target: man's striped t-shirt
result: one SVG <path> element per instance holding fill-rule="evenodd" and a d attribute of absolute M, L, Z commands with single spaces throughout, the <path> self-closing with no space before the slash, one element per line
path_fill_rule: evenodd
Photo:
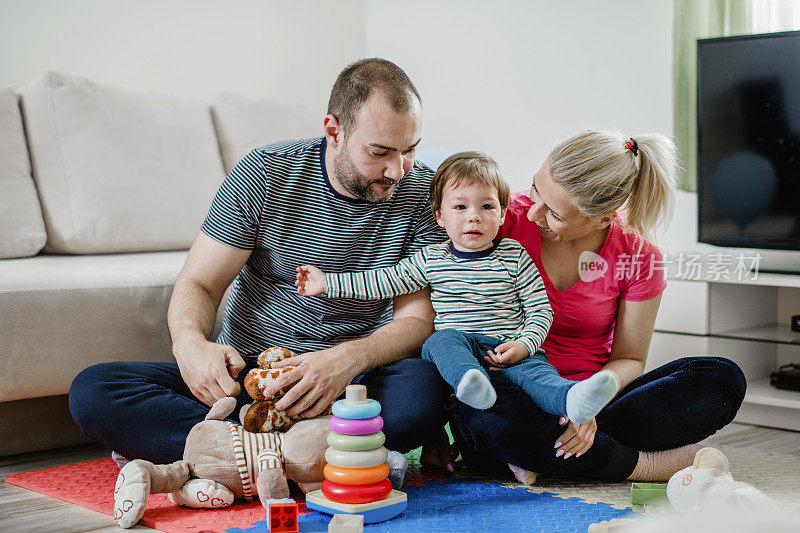
<path fill-rule="evenodd" d="M 254 357 L 269 346 L 280 346 L 299 353 L 329 348 L 341 342 L 366 336 L 392 318 L 391 299 L 368 301 L 349 299 L 305 298 L 298 295 L 295 287 L 296 267 L 310 263 L 333 273 L 390 266 L 430 244 L 445 240 L 446 236 L 437 225 L 430 210 L 429 186 L 433 171 L 417 161 L 410 172 L 400 180 L 392 197 L 385 202 L 375 203 L 345 197 L 334 190 L 326 173 L 324 137 L 276 143 L 253 150 L 238 163 L 219 188 L 202 229 L 207 236 L 229 246 L 253 251 L 234 282 L 226 307 L 222 331 L 216 342 L 232 345 L 245 357 Z"/>
<path fill-rule="evenodd" d="M 430 284 L 432 291 L 431 299 L 436 312 L 435 329 L 453 328 L 466 333 L 483 334 L 505 340 L 519 340 L 528 348 L 530 356 L 534 354 L 542 344 L 553 321 L 553 315 L 541 276 L 527 252 L 518 242 L 510 239 L 503 239 L 495 242 L 491 248 L 477 252 L 463 252 L 456 249 L 450 241 L 429 246 L 394 266 L 361 272 L 339 273 L 325 273 L 329 297 L 373 299 L 411 293 Z"/>

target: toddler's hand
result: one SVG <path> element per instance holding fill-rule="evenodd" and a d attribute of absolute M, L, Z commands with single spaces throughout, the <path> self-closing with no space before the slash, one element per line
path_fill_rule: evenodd
<path fill-rule="evenodd" d="M 529 353 L 527 347 L 520 341 L 510 341 L 501 344 L 496 347 L 494 351 L 487 350 L 488 356 L 484 356 L 484 358 L 490 366 L 490 370 L 497 370 L 511 366 L 528 357 Z"/>
<path fill-rule="evenodd" d="M 308 265 L 297 267 L 297 274 L 296 285 L 298 293 L 303 296 L 315 296 L 327 293 L 327 284 L 324 272 L 314 266 Z"/>

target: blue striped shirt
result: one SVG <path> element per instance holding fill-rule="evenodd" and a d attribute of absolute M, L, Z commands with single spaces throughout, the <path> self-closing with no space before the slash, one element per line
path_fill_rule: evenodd
<path fill-rule="evenodd" d="M 432 291 L 431 299 L 436 312 L 435 329 L 453 328 L 463 332 L 489 335 L 505 341 L 520 340 L 533 355 L 542 344 L 553 321 L 553 315 L 541 276 L 527 252 L 516 240 L 502 238 L 489 249 L 479 252 L 462 252 L 455 249 L 449 241 L 428 246 L 394 266 L 360 272 L 338 273 L 326 273 L 329 297 L 359 298 L 367 299 L 381 298 L 414 292 L 430 284 Z"/>
<path fill-rule="evenodd" d="M 344 197 L 331 187 L 324 164 L 325 150 L 324 137 L 276 143 L 253 150 L 238 163 L 219 188 L 202 229 L 207 236 L 229 246 L 253 252 L 234 281 L 226 307 L 222 331 L 216 342 L 232 345 L 245 357 L 253 357 L 270 346 L 281 346 L 298 353 L 329 348 L 341 342 L 365 336 L 392 319 L 391 300 L 363 301 L 348 299 L 305 298 L 298 295 L 295 287 L 296 267 L 310 263 L 332 272 L 370 269 L 393 265 L 427 245 L 445 240 L 446 236 L 437 225 L 430 211 L 429 185 L 433 172 L 419 161 L 400 182 L 392 197 L 382 204 Z"/>

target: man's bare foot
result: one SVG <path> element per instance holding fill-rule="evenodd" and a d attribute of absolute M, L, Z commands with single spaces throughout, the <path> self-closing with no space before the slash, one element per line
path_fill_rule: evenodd
<path fill-rule="evenodd" d="M 443 427 L 439 432 L 424 445 L 422 451 L 420 459 L 423 466 L 430 466 L 443 468 L 452 473 L 454 470 L 454 462 L 459 453 L 455 444 L 450 444 L 447 434 Z"/>

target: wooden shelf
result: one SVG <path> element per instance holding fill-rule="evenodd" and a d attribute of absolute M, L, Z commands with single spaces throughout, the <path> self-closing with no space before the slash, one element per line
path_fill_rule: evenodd
<path fill-rule="evenodd" d="M 696 282 L 730 284 L 797 288 L 800 288 L 800 275 L 788 274 L 758 273 L 756 279 L 747 278 L 739 279 L 715 279 L 712 277 L 708 279 L 703 278 L 699 279 L 692 279 L 694 277 L 680 276 L 672 269 L 667 269 L 667 279 Z"/>
<path fill-rule="evenodd" d="M 775 388 L 770 384 L 769 377 L 748 382 L 747 392 L 744 401 L 746 403 L 794 409 L 800 410 L 800 392 Z"/>
<path fill-rule="evenodd" d="M 800 333 L 791 330 L 789 325 L 777 324 L 763 326 L 710 333 L 709 336 L 716 337 L 757 341 L 761 341 L 784 344 L 796 345 L 800 345 Z"/>
<path fill-rule="evenodd" d="M 800 431 L 800 392 L 778 389 L 771 386 L 768 378 L 748 381 L 748 388 L 742 405 L 735 420 L 741 423 L 778 428 L 796 431 Z"/>

